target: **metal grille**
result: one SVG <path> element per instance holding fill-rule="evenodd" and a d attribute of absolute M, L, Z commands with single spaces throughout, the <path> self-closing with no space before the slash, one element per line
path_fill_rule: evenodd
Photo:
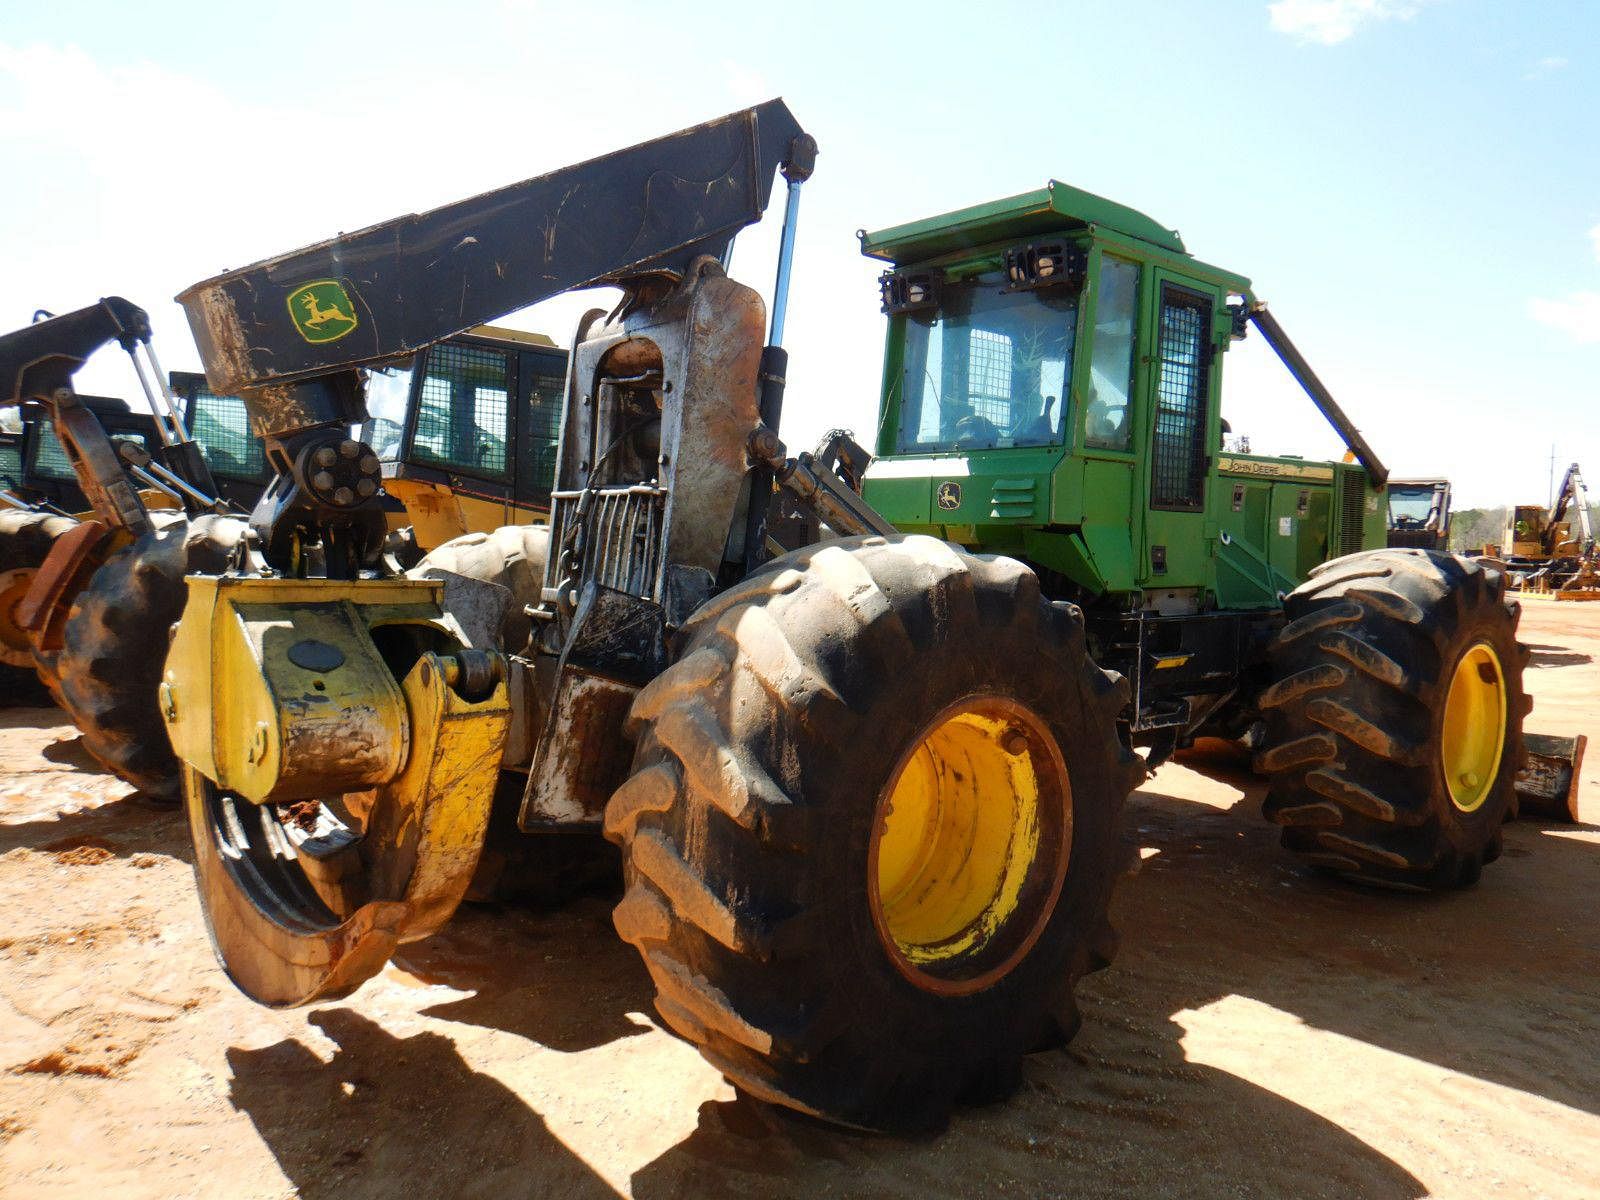
<path fill-rule="evenodd" d="M 968 388 L 972 411 L 1005 429 L 1012 425 L 1011 398 L 1011 354 L 1012 342 L 1009 336 L 980 329 L 971 329 L 969 343 Z"/>
<path fill-rule="evenodd" d="M 1159 369 L 1152 454 L 1152 504 L 1155 508 L 1192 511 L 1202 508 L 1205 467 L 1205 442 L 1209 364 L 1205 334 L 1209 307 L 1203 298 L 1174 290 L 1163 291 L 1158 344 Z"/>
<path fill-rule="evenodd" d="M 1362 549 L 1363 533 L 1363 506 L 1366 488 L 1366 480 L 1363 472 L 1353 469 L 1343 471 L 1341 479 L 1339 522 L 1339 555 L 1355 553 Z"/>
<path fill-rule="evenodd" d="M 9 488 L 19 486 L 21 479 L 21 448 L 16 442 L 8 440 L 0 443 L 0 487 Z"/>
<path fill-rule="evenodd" d="M 216 475 L 230 479 L 251 481 L 264 479 L 268 470 L 262 443 L 250 434 L 246 405 L 241 398 L 219 396 L 203 388 L 195 392 L 190 434 L 203 446 L 207 463 Z"/>
<path fill-rule="evenodd" d="M 477 473 L 504 476 L 507 464 L 508 394 L 507 356 L 504 352 L 442 342 L 428 353 L 412 445 L 412 457 L 420 462 L 429 462 Z"/>
<path fill-rule="evenodd" d="M 548 561 L 546 585 L 554 588 L 565 581 L 570 586 L 591 581 L 641 598 L 656 599 L 666 491 L 647 485 L 618 488 L 555 492 L 552 496 L 553 545 L 558 548 Z M 582 519 L 577 518 L 580 506 L 584 510 Z"/>

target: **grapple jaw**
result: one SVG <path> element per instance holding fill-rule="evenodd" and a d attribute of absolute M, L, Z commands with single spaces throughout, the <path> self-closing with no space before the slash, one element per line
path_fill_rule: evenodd
<path fill-rule="evenodd" d="M 196 576 L 167 661 L 160 701 L 175 750 L 184 763 L 184 790 L 201 898 L 215 950 L 230 978 L 248 995 L 267 1006 L 286 1007 L 345 996 L 381 969 L 400 943 L 428 936 L 449 920 L 473 876 L 485 833 L 510 714 L 502 655 L 469 649 L 440 606 L 442 584 L 426 580 L 313 581 Z"/>

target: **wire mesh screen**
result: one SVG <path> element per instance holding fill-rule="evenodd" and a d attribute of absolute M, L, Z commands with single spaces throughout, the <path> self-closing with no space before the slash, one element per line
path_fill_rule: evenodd
<path fill-rule="evenodd" d="M 19 486 L 21 479 L 21 448 L 19 443 L 10 439 L 0 442 L 0 486 L 9 488 Z"/>
<path fill-rule="evenodd" d="M 64 448 L 56 436 L 53 428 L 48 421 L 40 422 L 38 440 L 33 459 L 33 472 L 44 478 L 62 481 L 76 480 L 76 474 Z"/>
<path fill-rule="evenodd" d="M 482 474 L 504 476 L 507 463 L 508 395 L 507 355 L 501 351 L 442 342 L 428 352 L 412 444 L 413 459 Z"/>
<path fill-rule="evenodd" d="M 1008 428 L 1013 424 L 1011 394 L 1012 340 L 1008 335 L 973 328 L 970 332 L 968 381 L 972 412 L 1003 428 Z"/>
<path fill-rule="evenodd" d="M 562 395 L 565 381 L 562 373 L 542 373 L 534 374 L 531 384 L 528 436 L 532 442 L 553 444 L 558 440 L 560 432 Z"/>
<path fill-rule="evenodd" d="M 1209 306 L 1203 298 L 1176 291 L 1163 292 L 1158 338 L 1159 369 L 1152 455 L 1152 506 L 1172 510 L 1197 510 L 1202 507 L 1205 466 L 1205 437 L 1209 363 L 1207 352 L 1206 329 Z"/>
<path fill-rule="evenodd" d="M 536 360 L 524 354 L 523 372 L 533 372 L 528 389 L 529 400 L 524 421 L 522 440 L 529 465 L 528 470 L 532 486 L 542 500 L 554 486 L 557 463 L 557 448 L 561 431 L 562 403 L 565 384 L 564 369 L 559 360 L 547 360 L 542 356 Z"/>
<path fill-rule="evenodd" d="M 203 447 L 205 457 L 214 474 L 227 479 L 251 481 L 264 479 L 267 473 L 265 454 L 261 442 L 251 434 L 246 406 L 239 397 L 217 395 L 201 387 L 194 394 L 190 433 Z"/>

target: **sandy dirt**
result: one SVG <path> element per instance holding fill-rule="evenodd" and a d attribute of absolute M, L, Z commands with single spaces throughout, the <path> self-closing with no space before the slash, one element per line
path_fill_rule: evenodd
<path fill-rule="evenodd" d="M 1319 879 L 1288 861 L 1260 816 L 1257 782 L 1225 760 L 1167 766 L 1133 800 L 1129 818 L 1144 864 L 1115 902 L 1124 947 L 1115 965 L 1084 985 L 1085 1028 L 1070 1049 L 1031 1059 L 1022 1092 L 1002 1105 L 961 1113 L 943 1137 L 911 1142 L 840 1134 L 749 1105 L 651 1017 L 650 984 L 632 949 L 614 938 L 601 896 L 549 913 L 472 908 L 346 1002 L 286 1014 L 257 1008 L 238 995 L 212 961 L 191 881 L 184 824 L 91 769 L 55 710 L 0 711 L 0 1193 L 7 1197 L 722 1196 L 1600 1196 L 1600 745 L 1585 772 L 1585 825 L 1516 824 L 1504 856 L 1471 892 L 1430 898 L 1364 893 Z M 1529 602 L 1521 636 L 1533 646 L 1534 729 L 1600 736 L 1600 607 Z"/>

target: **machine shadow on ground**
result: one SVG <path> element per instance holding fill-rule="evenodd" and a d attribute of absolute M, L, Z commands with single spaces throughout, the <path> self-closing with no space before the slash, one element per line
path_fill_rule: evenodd
<path fill-rule="evenodd" d="M 494 1197 L 539 1195 L 614 1200 L 616 1193 L 547 1129 L 544 1119 L 505 1085 L 467 1065 L 449 1038 L 431 1031 L 400 1038 L 347 1008 L 316 1012 L 311 1019 L 338 1047 L 327 1064 L 298 1041 L 286 1040 L 261 1050 L 229 1049 L 232 1104 L 247 1115 L 301 1197 Z"/>
<path fill-rule="evenodd" d="M 1261 1086 L 1187 1058 L 1179 1015 L 1237 995 L 1289 1013 L 1304 1024 L 1581 1110 L 1600 1112 L 1600 1062 L 1575 1054 L 1529 1056 L 1529 1042 L 1582 1046 L 1600 1018 L 1593 987 L 1600 951 L 1581 914 L 1565 911 L 1542 879 L 1583 875 L 1600 887 L 1600 856 L 1593 845 L 1549 834 L 1575 828 L 1519 824 L 1507 830 L 1507 853 L 1475 889 L 1441 897 L 1359 890 L 1292 864 L 1259 816 L 1260 785 L 1247 771 L 1225 759 L 1205 762 L 1206 772 L 1245 792 L 1230 809 L 1167 795 L 1155 780 L 1130 803 L 1129 827 L 1150 856 L 1141 875 L 1126 882 L 1115 909 L 1124 944 L 1115 965 L 1082 985 L 1085 1027 L 1069 1049 L 1032 1058 L 1022 1093 L 995 1109 L 959 1113 L 947 1135 L 925 1146 L 854 1137 L 778 1116 L 745 1102 L 704 1105 L 696 1133 L 633 1178 L 636 1196 L 689 1196 L 708 1186 L 798 1196 L 842 1186 L 868 1161 L 906 1180 L 905 1194 L 939 1194 L 952 1173 L 1002 1179 L 1037 1179 L 1041 1195 L 1215 1194 L 1420 1196 L 1428 1191 L 1418 1179 L 1337 1125 Z"/>
<path fill-rule="evenodd" d="M 1211 756 L 1193 764 L 1244 793 L 1226 810 L 1161 792 L 1155 780 L 1130 803 L 1135 837 L 1156 853 L 1119 903 L 1124 952 L 1118 965 L 1176 952 L 1183 941 L 1227 951 L 1207 963 L 1179 1007 L 1194 1009 L 1228 995 L 1242 995 L 1291 1013 L 1309 1025 L 1580 1110 L 1600 1114 L 1600 1058 L 1562 1053 L 1558 1073 L 1522 1051 L 1529 1042 L 1581 1046 L 1600 1023 L 1600 997 L 1592 985 L 1600 970 L 1600 942 L 1591 923 L 1564 898 L 1600 890 L 1600 846 L 1564 835 L 1597 832 L 1595 825 L 1519 821 L 1505 827 L 1505 852 L 1470 890 L 1423 895 L 1357 887 L 1300 865 L 1277 845 L 1277 829 L 1260 819 L 1263 784 L 1235 761 Z M 1175 930 L 1166 913 L 1181 913 L 1185 925 Z"/>
<path fill-rule="evenodd" d="M 1159 775 L 1130 801 L 1125 828 L 1147 856 L 1141 873 L 1123 883 L 1113 913 L 1124 943 L 1115 964 L 1082 985 L 1083 1031 L 1069 1048 L 1032 1057 L 1020 1093 L 996 1107 L 961 1111 L 941 1138 L 915 1142 L 842 1133 L 744 1100 L 705 1103 L 693 1134 L 634 1174 L 631 1187 L 641 1198 L 716 1194 L 965 1196 L 1019 1186 L 1026 1195 L 1210 1194 L 1424 1196 L 1424 1183 L 1354 1134 L 1270 1088 L 1188 1057 L 1182 1015 L 1234 995 L 1254 1000 L 1320 1029 L 1587 1112 L 1600 1112 L 1600 1062 L 1577 1052 L 1600 1023 L 1600 938 L 1569 898 L 1600 893 L 1600 847 L 1561 835 L 1577 827 L 1519 823 L 1507 828 L 1506 855 L 1468 892 L 1426 897 L 1359 890 L 1303 869 L 1277 846 L 1277 830 L 1260 820 L 1260 785 L 1237 757 L 1213 753 L 1188 764 L 1234 792 L 1213 805 L 1174 794 L 1192 787 Z M 339 1046 L 329 1063 L 292 1038 L 261 1050 L 229 1049 L 232 1103 L 248 1117 L 301 1195 L 358 1197 L 396 1194 L 614 1196 L 514 1090 L 467 1064 L 449 1037 L 432 1031 L 401 1038 L 355 1012 L 360 999 L 310 1018 Z M 471 994 L 424 1010 L 422 1016 L 495 1029 L 570 1054 L 641 1034 L 630 1013 L 653 1015 L 653 988 L 636 954 L 610 928 L 611 897 L 602 891 L 542 912 L 507 906 L 466 906 L 440 935 L 405 949 L 397 968 Z M 144 852 L 190 858 L 183 817 L 128 798 L 51 819 L 0 827 L 0 852 L 96 841 L 121 856 Z"/>
<path fill-rule="evenodd" d="M 127 858 L 143 854 L 155 854 L 192 862 L 187 830 L 181 809 L 151 805 L 139 792 L 92 807 L 11 824 L 0 824 L 0 855 L 19 849 L 50 853 L 69 853 L 77 847 L 96 847 L 109 851 L 112 857 Z"/>
<path fill-rule="evenodd" d="M 510 907 L 475 905 L 464 908 L 440 934 L 406 949 L 395 964 L 425 982 L 446 984 L 473 994 L 422 1010 L 425 1016 L 497 1029 L 564 1053 L 575 1053 L 647 1032 L 629 1013 L 653 1015 L 654 988 L 636 951 L 616 936 L 610 916 L 615 899 L 603 894 L 582 896 L 554 910 L 535 912 Z"/>
<path fill-rule="evenodd" d="M 1590 654 L 1555 645 L 1535 643 L 1524 643 L 1531 653 L 1528 665 L 1529 669 L 1557 667 L 1579 666 L 1591 663 L 1594 659 Z"/>

